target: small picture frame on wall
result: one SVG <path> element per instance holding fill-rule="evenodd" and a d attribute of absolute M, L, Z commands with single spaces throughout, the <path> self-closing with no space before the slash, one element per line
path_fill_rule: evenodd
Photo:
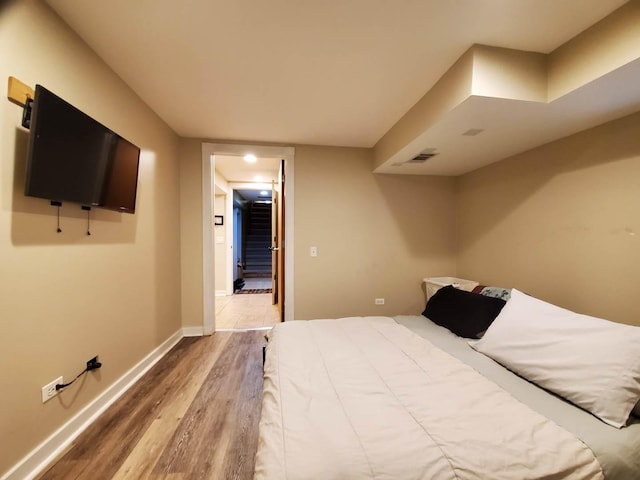
<path fill-rule="evenodd" d="M 224 220 L 223 215 L 214 215 L 214 225 L 216 226 L 220 226 L 224 224 Z"/>

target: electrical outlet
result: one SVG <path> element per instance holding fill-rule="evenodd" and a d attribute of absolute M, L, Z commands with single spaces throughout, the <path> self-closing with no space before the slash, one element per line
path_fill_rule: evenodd
<path fill-rule="evenodd" d="M 96 356 L 91 359 L 92 360 L 87 360 L 87 370 L 93 370 L 95 367 L 96 363 L 98 363 L 98 357 L 96 354 Z"/>
<path fill-rule="evenodd" d="M 56 379 L 50 383 L 42 387 L 42 403 L 44 403 L 52 398 L 60 392 L 55 388 L 57 384 L 63 384 L 63 377 L 61 376 Z"/>
<path fill-rule="evenodd" d="M 383 298 L 376 298 L 374 303 L 376 304 L 374 305 L 384 305 L 385 301 L 385 299 Z"/>
<path fill-rule="evenodd" d="M 98 356 L 96 356 L 86 362 L 86 370 L 89 371 L 97 369 L 101 367 L 102 365 L 98 360 Z"/>

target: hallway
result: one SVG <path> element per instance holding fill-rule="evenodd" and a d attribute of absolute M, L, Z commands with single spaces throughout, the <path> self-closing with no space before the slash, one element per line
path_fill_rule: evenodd
<path fill-rule="evenodd" d="M 236 294 L 229 296 L 220 296 L 215 298 L 216 314 L 216 330 L 267 328 L 279 323 L 278 312 L 277 306 L 272 305 L 272 296 L 269 292 L 264 294 Z M 244 289 L 265 288 L 271 288 L 271 278 L 247 278 Z"/>

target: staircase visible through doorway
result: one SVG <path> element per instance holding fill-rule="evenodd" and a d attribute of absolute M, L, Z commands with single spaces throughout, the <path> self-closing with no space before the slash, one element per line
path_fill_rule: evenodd
<path fill-rule="evenodd" d="M 271 252 L 269 248 L 271 245 L 271 204 L 257 202 L 253 202 L 250 208 L 247 233 L 245 247 L 245 258 L 244 277 L 248 278 L 253 277 L 271 277 Z"/>

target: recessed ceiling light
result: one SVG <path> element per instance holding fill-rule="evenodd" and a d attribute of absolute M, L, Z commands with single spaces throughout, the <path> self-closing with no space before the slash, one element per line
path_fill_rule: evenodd
<path fill-rule="evenodd" d="M 251 163 L 256 163 L 257 161 L 257 159 L 255 155 L 251 154 L 247 154 L 243 157 L 246 162 Z"/>
<path fill-rule="evenodd" d="M 263 191 L 260 191 L 260 195 L 263 196 L 265 196 L 269 194 L 269 192 L 265 190 L 261 190 Z"/>

